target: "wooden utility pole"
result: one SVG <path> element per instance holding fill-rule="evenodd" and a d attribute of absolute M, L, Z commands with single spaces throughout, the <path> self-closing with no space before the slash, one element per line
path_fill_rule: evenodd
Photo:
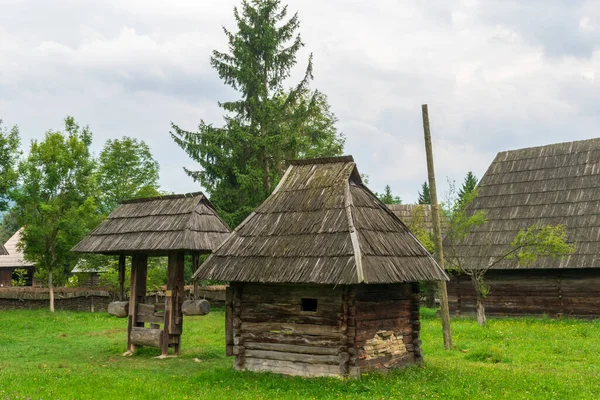
<path fill-rule="evenodd" d="M 441 268 L 445 270 L 439 207 L 437 195 L 431 137 L 429 122 L 428 109 L 426 103 L 422 107 L 422 113 L 426 152 L 428 176 L 433 227 L 435 239 L 435 257 Z M 438 282 L 438 293 L 440 297 L 440 310 L 443 332 L 444 347 L 448 350 L 452 350 L 452 337 L 451 332 L 449 310 L 447 290 L 447 286 L 445 281 Z"/>

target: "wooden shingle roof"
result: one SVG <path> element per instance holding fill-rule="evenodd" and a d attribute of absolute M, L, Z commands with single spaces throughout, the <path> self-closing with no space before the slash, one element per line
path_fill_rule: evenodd
<path fill-rule="evenodd" d="M 457 245 L 455 253 L 461 255 L 465 267 L 474 268 L 495 259 L 506 250 L 520 229 L 525 229 L 534 224 L 545 225 L 565 224 L 567 228 L 568 241 L 577 243 L 573 255 L 559 259 L 548 257 L 541 258 L 529 268 L 600 268 L 600 138 L 588 140 L 569 142 L 502 152 L 498 154 L 479 183 L 478 196 L 469 207 L 469 211 L 486 210 L 489 221 L 473 231 L 463 244 Z M 515 260 L 506 260 L 495 265 L 496 269 L 510 269 L 519 267 Z"/>
<path fill-rule="evenodd" d="M 346 157 L 293 161 L 275 190 L 196 271 L 195 278 L 248 282 L 342 284 L 409 282 L 423 280 L 446 280 L 447 276 L 397 217 L 363 185 L 352 157 Z"/>
<path fill-rule="evenodd" d="M 218 215 L 214 207 L 201 192 L 188 194 L 164 196 L 126 201 L 119 205 L 101 224 L 74 247 L 71 251 L 83 253 L 118 254 L 146 253 L 160 256 L 170 251 L 187 251 L 208 252 L 219 246 L 231 231 Z"/>
<path fill-rule="evenodd" d="M 15 268 L 30 267 L 35 265 L 30 262 L 24 260 L 24 256 L 22 252 L 18 248 L 18 244 L 20 240 L 21 236 L 22 228 L 21 228 L 11 236 L 8 240 L 4 245 L 0 245 L 0 269 L 11 269 Z"/>

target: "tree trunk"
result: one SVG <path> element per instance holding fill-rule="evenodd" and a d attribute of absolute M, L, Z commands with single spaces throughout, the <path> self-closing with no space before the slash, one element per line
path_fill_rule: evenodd
<path fill-rule="evenodd" d="M 50 305 L 50 312 L 55 312 L 54 301 L 54 289 L 52 279 L 52 271 L 49 271 L 48 278 L 49 295 Z"/>
<path fill-rule="evenodd" d="M 483 298 L 480 292 L 478 290 L 477 293 L 477 299 L 476 304 L 477 318 L 478 324 L 483 327 L 486 323 L 485 310 Z"/>

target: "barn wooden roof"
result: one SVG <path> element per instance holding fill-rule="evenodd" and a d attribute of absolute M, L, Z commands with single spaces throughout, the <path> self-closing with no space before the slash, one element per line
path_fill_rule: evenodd
<path fill-rule="evenodd" d="M 464 245 L 457 246 L 456 254 L 462 254 L 466 268 L 473 268 L 494 259 L 506 250 L 520 229 L 524 229 L 534 224 L 548 225 L 565 224 L 567 228 L 568 240 L 576 242 L 575 254 L 559 259 L 542 257 L 530 268 L 600 268 L 600 138 L 500 152 L 496 157 L 479 183 L 479 195 L 471 205 L 470 210 L 486 210 L 489 221 L 470 234 Z M 503 261 L 495 266 L 499 269 L 518 268 L 516 261 Z"/>
<path fill-rule="evenodd" d="M 230 232 L 225 223 L 221 220 L 213 206 L 201 192 L 131 200 L 123 202 L 94 230 L 75 246 L 71 251 L 85 253 L 118 254 L 145 253 L 159 255 L 171 251 L 191 251 L 208 252 L 220 245 Z"/>
<path fill-rule="evenodd" d="M 270 197 L 264 201 L 200 267 L 194 276 L 201 279 L 250 282 L 340 284 L 403 282 L 425 280 L 446 280 L 447 276 L 397 217 L 363 185 L 352 156 L 295 161 L 287 170 L 278 186 Z"/>
<path fill-rule="evenodd" d="M 412 224 L 414 223 L 423 224 L 423 227 L 429 232 L 433 232 L 433 227 L 431 207 L 429 204 L 392 204 L 387 206 L 405 225 L 412 229 Z M 442 232 L 446 230 L 449 222 L 448 218 L 442 213 L 440 213 Z"/>

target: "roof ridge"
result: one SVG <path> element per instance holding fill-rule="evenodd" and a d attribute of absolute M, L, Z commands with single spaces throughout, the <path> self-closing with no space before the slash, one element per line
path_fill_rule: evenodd
<path fill-rule="evenodd" d="M 585 139 L 570 141 L 560 142 L 542 145 L 532 146 L 515 149 L 510 150 L 506 150 L 498 152 L 498 154 L 515 152 L 534 149 L 549 148 L 556 146 L 564 145 L 569 144 L 574 144 L 586 142 L 600 141 L 600 138 L 588 138 L 590 139 Z"/>
<path fill-rule="evenodd" d="M 202 191 L 193 192 L 181 194 L 161 195 L 151 197 L 137 198 L 125 200 L 120 201 L 119 204 L 124 204 L 139 203 L 157 200 L 175 199 L 201 196 L 205 197 Z"/>
<path fill-rule="evenodd" d="M 354 219 L 352 211 L 353 203 L 352 196 L 350 190 L 350 179 L 347 179 L 346 184 L 344 196 L 345 197 L 344 201 L 347 219 L 349 233 L 354 253 L 355 262 L 358 281 L 358 283 L 368 283 L 364 277 L 364 272 L 362 266 L 362 254 L 360 249 L 360 245 L 357 231 L 354 224 Z"/>
<path fill-rule="evenodd" d="M 289 163 L 291 165 L 313 165 L 333 163 L 341 163 L 354 162 L 353 156 L 349 155 L 345 155 L 347 156 L 327 157 L 316 158 L 306 159 L 300 159 L 290 160 Z"/>

